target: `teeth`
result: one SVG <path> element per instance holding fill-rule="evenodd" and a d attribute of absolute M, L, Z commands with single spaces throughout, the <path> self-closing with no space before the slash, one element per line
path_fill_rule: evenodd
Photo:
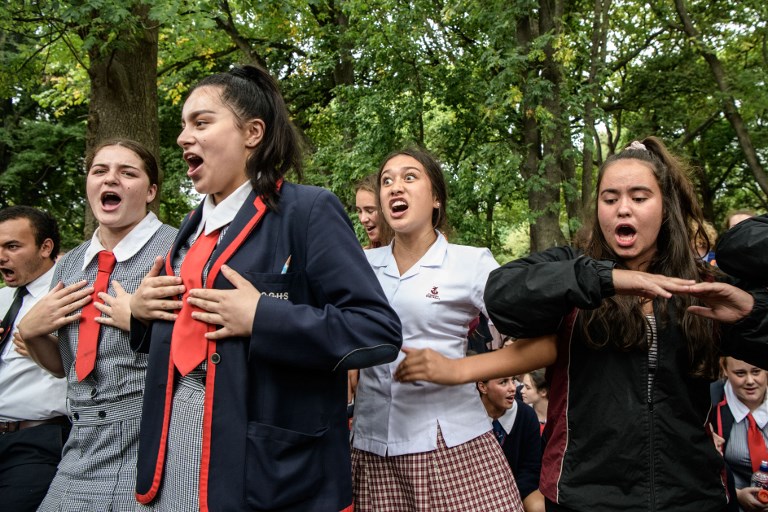
<path fill-rule="evenodd" d="M 392 202 L 391 205 L 391 209 L 396 212 L 402 211 L 408 208 L 407 203 L 401 200 L 400 200 Z"/>

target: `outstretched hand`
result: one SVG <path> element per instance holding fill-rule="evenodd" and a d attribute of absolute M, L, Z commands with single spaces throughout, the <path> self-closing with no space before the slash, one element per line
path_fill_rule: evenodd
<path fill-rule="evenodd" d="M 252 334 L 253 323 L 261 293 L 246 279 L 230 267 L 223 264 L 220 271 L 223 276 L 234 285 L 234 289 L 225 290 L 200 288 L 190 290 L 188 302 L 204 311 L 192 311 L 192 318 L 214 325 L 221 325 L 221 328 L 215 331 L 206 333 L 206 339 L 221 339 L 231 337 L 248 337 Z"/>
<path fill-rule="evenodd" d="M 461 382 L 454 367 L 456 360 L 450 359 L 431 349 L 417 349 L 405 347 L 401 349 L 406 355 L 405 359 L 399 364 L 395 372 L 395 379 L 402 382 L 427 381 L 445 385 L 451 385 L 460 384 Z"/>
<path fill-rule="evenodd" d="M 651 299 L 658 297 L 671 298 L 673 294 L 680 293 L 686 293 L 690 287 L 697 282 L 694 280 L 671 277 L 639 271 L 614 269 L 612 275 L 614 288 L 617 295 L 633 295 Z"/>
<path fill-rule="evenodd" d="M 749 315 L 754 305 L 754 297 L 747 292 L 729 284 L 713 282 L 701 282 L 689 287 L 688 294 L 698 298 L 703 302 L 704 306 L 689 306 L 688 311 L 693 314 L 725 323 L 734 323 Z"/>

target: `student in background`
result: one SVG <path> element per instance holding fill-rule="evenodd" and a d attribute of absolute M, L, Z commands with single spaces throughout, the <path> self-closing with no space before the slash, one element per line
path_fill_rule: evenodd
<path fill-rule="evenodd" d="M 355 208 L 359 221 L 364 228 L 370 243 L 363 248 L 365 249 L 375 248 L 390 244 L 393 234 L 391 229 L 384 219 L 381 213 L 381 208 L 377 196 L 376 173 L 366 177 L 359 182 L 356 187 L 356 193 Z"/>
<path fill-rule="evenodd" d="M 523 402 L 531 407 L 537 416 L 537 420 L 540 426 L 540 433 L 543 437 L 546 424 L 549 399 L 549 385 L 546 380 L 544 369 L 537 369 L 532 372 L 526 373 L 523 377 L 523 386 L 521 392 Z"/>
<path fill-rule="evenodd" d="M 526 512 L 544 512 L 544 498 L 538 490 L 542 455 L 542 445 L 538 419 L 533 409 L 516 399 L 516 384 L 512 376 L 475 382 L 482 402 L 491 421 L 494 434 L 502 449 L 512 470 Z"/>
<path fill-rule="evenodd" d="M 714 432 L 722 443 L 721 449 L 726 463 L 733 476 L 739 509 L 747 512 L 768 511 L 768 504 L 760 502 L 757 496 L 760 489 L 751 486 L 751 476 L 759 467 L 761 460 L 768 460 L 768 449 L 765 444 L 768 439 L 768 372 L 746 362 L 730 357 L 725 357 L 720 360 L 725 381 L 718 381 L 712 384 L 714 414 L 710 423 Z"/>
<path fill-rule="evenodd" d="M 46 212 L 27 206 L 12 206 L 0 210 L 0 269 L 6 286 L 0 290 L 0 315 L 2 319 L 0 339 L 0 508 L 21 512 L 34 512 L 41 503 L 55 474 L 71 425 L 66 415 L 66 382 L 53 376 L 37 365 L 22 347 L 16 347 L 12 341 L 15 328 L 35 303 L 49 292 L 54 266 L 60 247 L 60 236 L 56 221 Z"/>

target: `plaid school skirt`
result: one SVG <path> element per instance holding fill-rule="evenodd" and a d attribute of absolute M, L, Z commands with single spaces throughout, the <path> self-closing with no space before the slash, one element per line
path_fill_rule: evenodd
<path fill-rule="evenodd" d="M 438 427 L 438 447 L 434 451 L 386 457 L 357 449 L 352 449 L 353 488 L 355 512 L 417 512 L 440 511 L 463 512 L 522 512 L 523 508 L 517 487 L 509 465 L 492 431 L 458 446 L 448 449 Z"/>

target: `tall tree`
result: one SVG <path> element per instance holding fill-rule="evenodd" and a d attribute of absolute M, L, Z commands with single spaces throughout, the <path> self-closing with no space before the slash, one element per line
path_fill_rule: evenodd
<path fill-rule="evenodd" d="M 756 151 L 746 124 L 741 115 L 725 68 L 714 50 L 707 45 L 696 28 L 687 8 L 686 0 L 675 0 L 675 7 L 684 31 L 697 50 L 707 63 L 720 92 L 725 115 L 735 132 L 747 163 L 764 194 L 768 195 L 768 176 L 762 163 Z"/>

